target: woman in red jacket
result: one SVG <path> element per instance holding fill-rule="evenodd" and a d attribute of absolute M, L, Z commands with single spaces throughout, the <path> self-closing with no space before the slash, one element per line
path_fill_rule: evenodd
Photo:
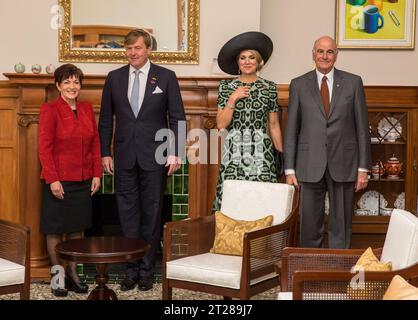
<path fill-rule="evenodd" d="M 83 78 L 82 70 L 71 64 L 65 64 L 56 69 L 54 75 L 56 84 L 61 96 L 55 102 L 42 104 L 40 112 L 39 135 L 39 156 L 42 167 L 41 177 L 42 181 L 42 193 L 41 232 L 46 234 L 48 252 L 52 265 L 60 265 L 55 250 L 55 246 L 62 241 L 65 234 L 67 239 L 82 238 L 82 232 L 91 226 L 92 210 L 91 196 L 100 188 L 100 178 L 102 174 L 99 137 L 92 106 L 89 102 L 77 101 Z M 86 293 L 88 289 L 87 285 L 81 282 L 77 274 L 75 262 L 70 262 L 67 268 L 65 278 L 65 288 L 56 285 L 52 286 L 52 293 L 57 296 L 66 296 L 68 289 L 79 293 Z"/>

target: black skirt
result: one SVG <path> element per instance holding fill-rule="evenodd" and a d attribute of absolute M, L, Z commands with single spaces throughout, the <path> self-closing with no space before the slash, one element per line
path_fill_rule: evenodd
<path fill-rule="evenodd" d="M 92 220 L 92 214 L 91 187 L 92 179 L 80 182 L 66 181 L 61 181 L 64 191 L 64 199 L 58 199 L 53 195 L 49 185 L 42 179 L 42 203 L 40 227 L 40 231 L 44 234 L 63 234 L 83 231 L 91 226 Z"/>

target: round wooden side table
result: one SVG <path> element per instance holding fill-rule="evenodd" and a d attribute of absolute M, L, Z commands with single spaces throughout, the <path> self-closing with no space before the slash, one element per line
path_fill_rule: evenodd
<path fill-rule="evenodd" d="M 90 237 L 70 240 L 59 243 L 55 250 L 61 259 L 82 263 L 89 263 L 96 264 L 97 274 L 95 278 L 97 286 L 92 290 L 87 299 L 90 300 L 117 300 L 117 296 L 115 292 L 106 286 L 109 278 L 106 269 L 108 263 L 120 263 L 137 260 L 141 259 L 146 253 L 150 247 L 148 243 L 143 240 L 114 236 L 106 237 Z"/>

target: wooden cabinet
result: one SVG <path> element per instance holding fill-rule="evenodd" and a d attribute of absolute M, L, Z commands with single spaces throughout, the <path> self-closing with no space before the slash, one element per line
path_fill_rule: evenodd
<path fill-rule="evenodd" d="M 354 200 L 353 233 L 353 247 L 360 247 L 371 246 L 382 247 L 392 208 L 399 208 L 411 211 L 417 211 L 417 186 L 418 182 L 417 167 L 417 120 L 418 106 L 414 105 L 408 106 L 377 106 L 369 106 L 369 118 L 371 138 L 371 149 L 373 166 L 367 189 L 355 194 Z"/>

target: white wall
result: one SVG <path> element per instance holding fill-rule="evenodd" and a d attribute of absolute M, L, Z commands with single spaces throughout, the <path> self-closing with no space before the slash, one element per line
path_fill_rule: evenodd
<path fill-rule="evenodd" d="M 314 40 L 323 35 L 335 36 L 335 0 L 310 1 L 304 0 L 261 0 L 261 25 L 260 30 L 271 36 L 275 45 L 273 56 L 263 72 L 263 76 L 278 83 L 289 83 L 291 79 L 312 69 L 314 65 L 312 61 L 311 52 Z M 372 85 L 418 85 L 418 50 L 352 50 L 340 50 L 336 67 L 354 73 L 361 75 L 365 84 Z"/>
<path fill-rule="evenodd" d="M 6 79 L 2 74 L 6 72 L 14 72 L 13 67 L 15 63 L 20 62 L 26 65 L 26 72 L 30 72 L 30 66 L 36 63 L 41 64 L 44 72 L 45 65 L 50 63 L 58 65 L 58 36 L 56 30 L 51 29 L 50 25 L 51 17 L 50 8 L 57 3 L 56 0 L 44 0 L 40 1 L 26 0 L 0 0 L 0 31 L 2 52 L 0 62 L 0 80 Z M 243 31 L 254 30 L 259 30 L 260 22 L 260 0 L 200 0 L 201 13 L 200 22 L 200 65 L 165 65 L 180 75 L 211 75 L 212 59 L 216 57 L 221 46 L 231 37 Z M 77 63 L 86 74 L 106 74 L 110 71 L 121 66 L 121 64 Z"/>
<path fill-rule="evenodd" d="M 224 43 L 234 36 L 242 32 L 252 30 L 259 30 L 260 24 L 260 0 L 200 0 L 201 15 L 200 24 L 200 62 L 199 66 L 188 66 L 184 65 L 168 66 L 175 71 L 179 75 L 211 75 L 212 69 L 212 60 L 217 57 L 219 51 Z"/>
<path fill-rule="evenodd" d="M 275 45 L 273 56 L 267 65 L 262 75 L 278 83 L 289 83 L 291 79 L 313 68 L 311 57 L 311 49 L 314 40 L 324 34 L 334 36 L 335 0 L 323 0 L 317 1 L 297 0 L 201 0 L 200 37 L 200 65 L 166 65 L 180 75 L 210 75 L 212 59 L 216 57 L 221 46 L 231 37 L 241 32 L 252 30 L 262 30 L 272 37 Z M 58 64 L 58 38 L 56 30 L 51 29 L 50 24 L 51 17 L 50 10 L 57 0 L 0 0 L 0 31 L 2 52 L 0 62 L 0 73 L 13 71 L 14 64 L 20 61 L 30 69 L 30 65 L 38 63 L 44 66 L 50 63 Z M 361 75 L 365 84 L 410 85 L 418 85 L 418 52 L 414 50 L 340 50 L 337 67 Z M 87 74 L 104 74 L 120 66 L 120 64 L 80 64 L 79 65 Z M 0 79 L 5 79 L 1 74 Z"/>
<path fill-rule="evenodd" d="M 44 66 L 50 63 L 56 64 L 58 56 L 57 31 L 51 29 L 50 24 L 51 17 L 50 8 L 57 1 L 51 0 L 36 1 L 24 0 L 0 0 L 0 14 L 1 12 L 0 25 L 1 51 L 0 66 L 0 79 L 5 79 L 2 74 L 5 72 L 14 72 L 13 67 L 15 63 L 20 62 L 26 65 L 26 72 L 30 71 L 30 65 L 37 63 Z"/>

